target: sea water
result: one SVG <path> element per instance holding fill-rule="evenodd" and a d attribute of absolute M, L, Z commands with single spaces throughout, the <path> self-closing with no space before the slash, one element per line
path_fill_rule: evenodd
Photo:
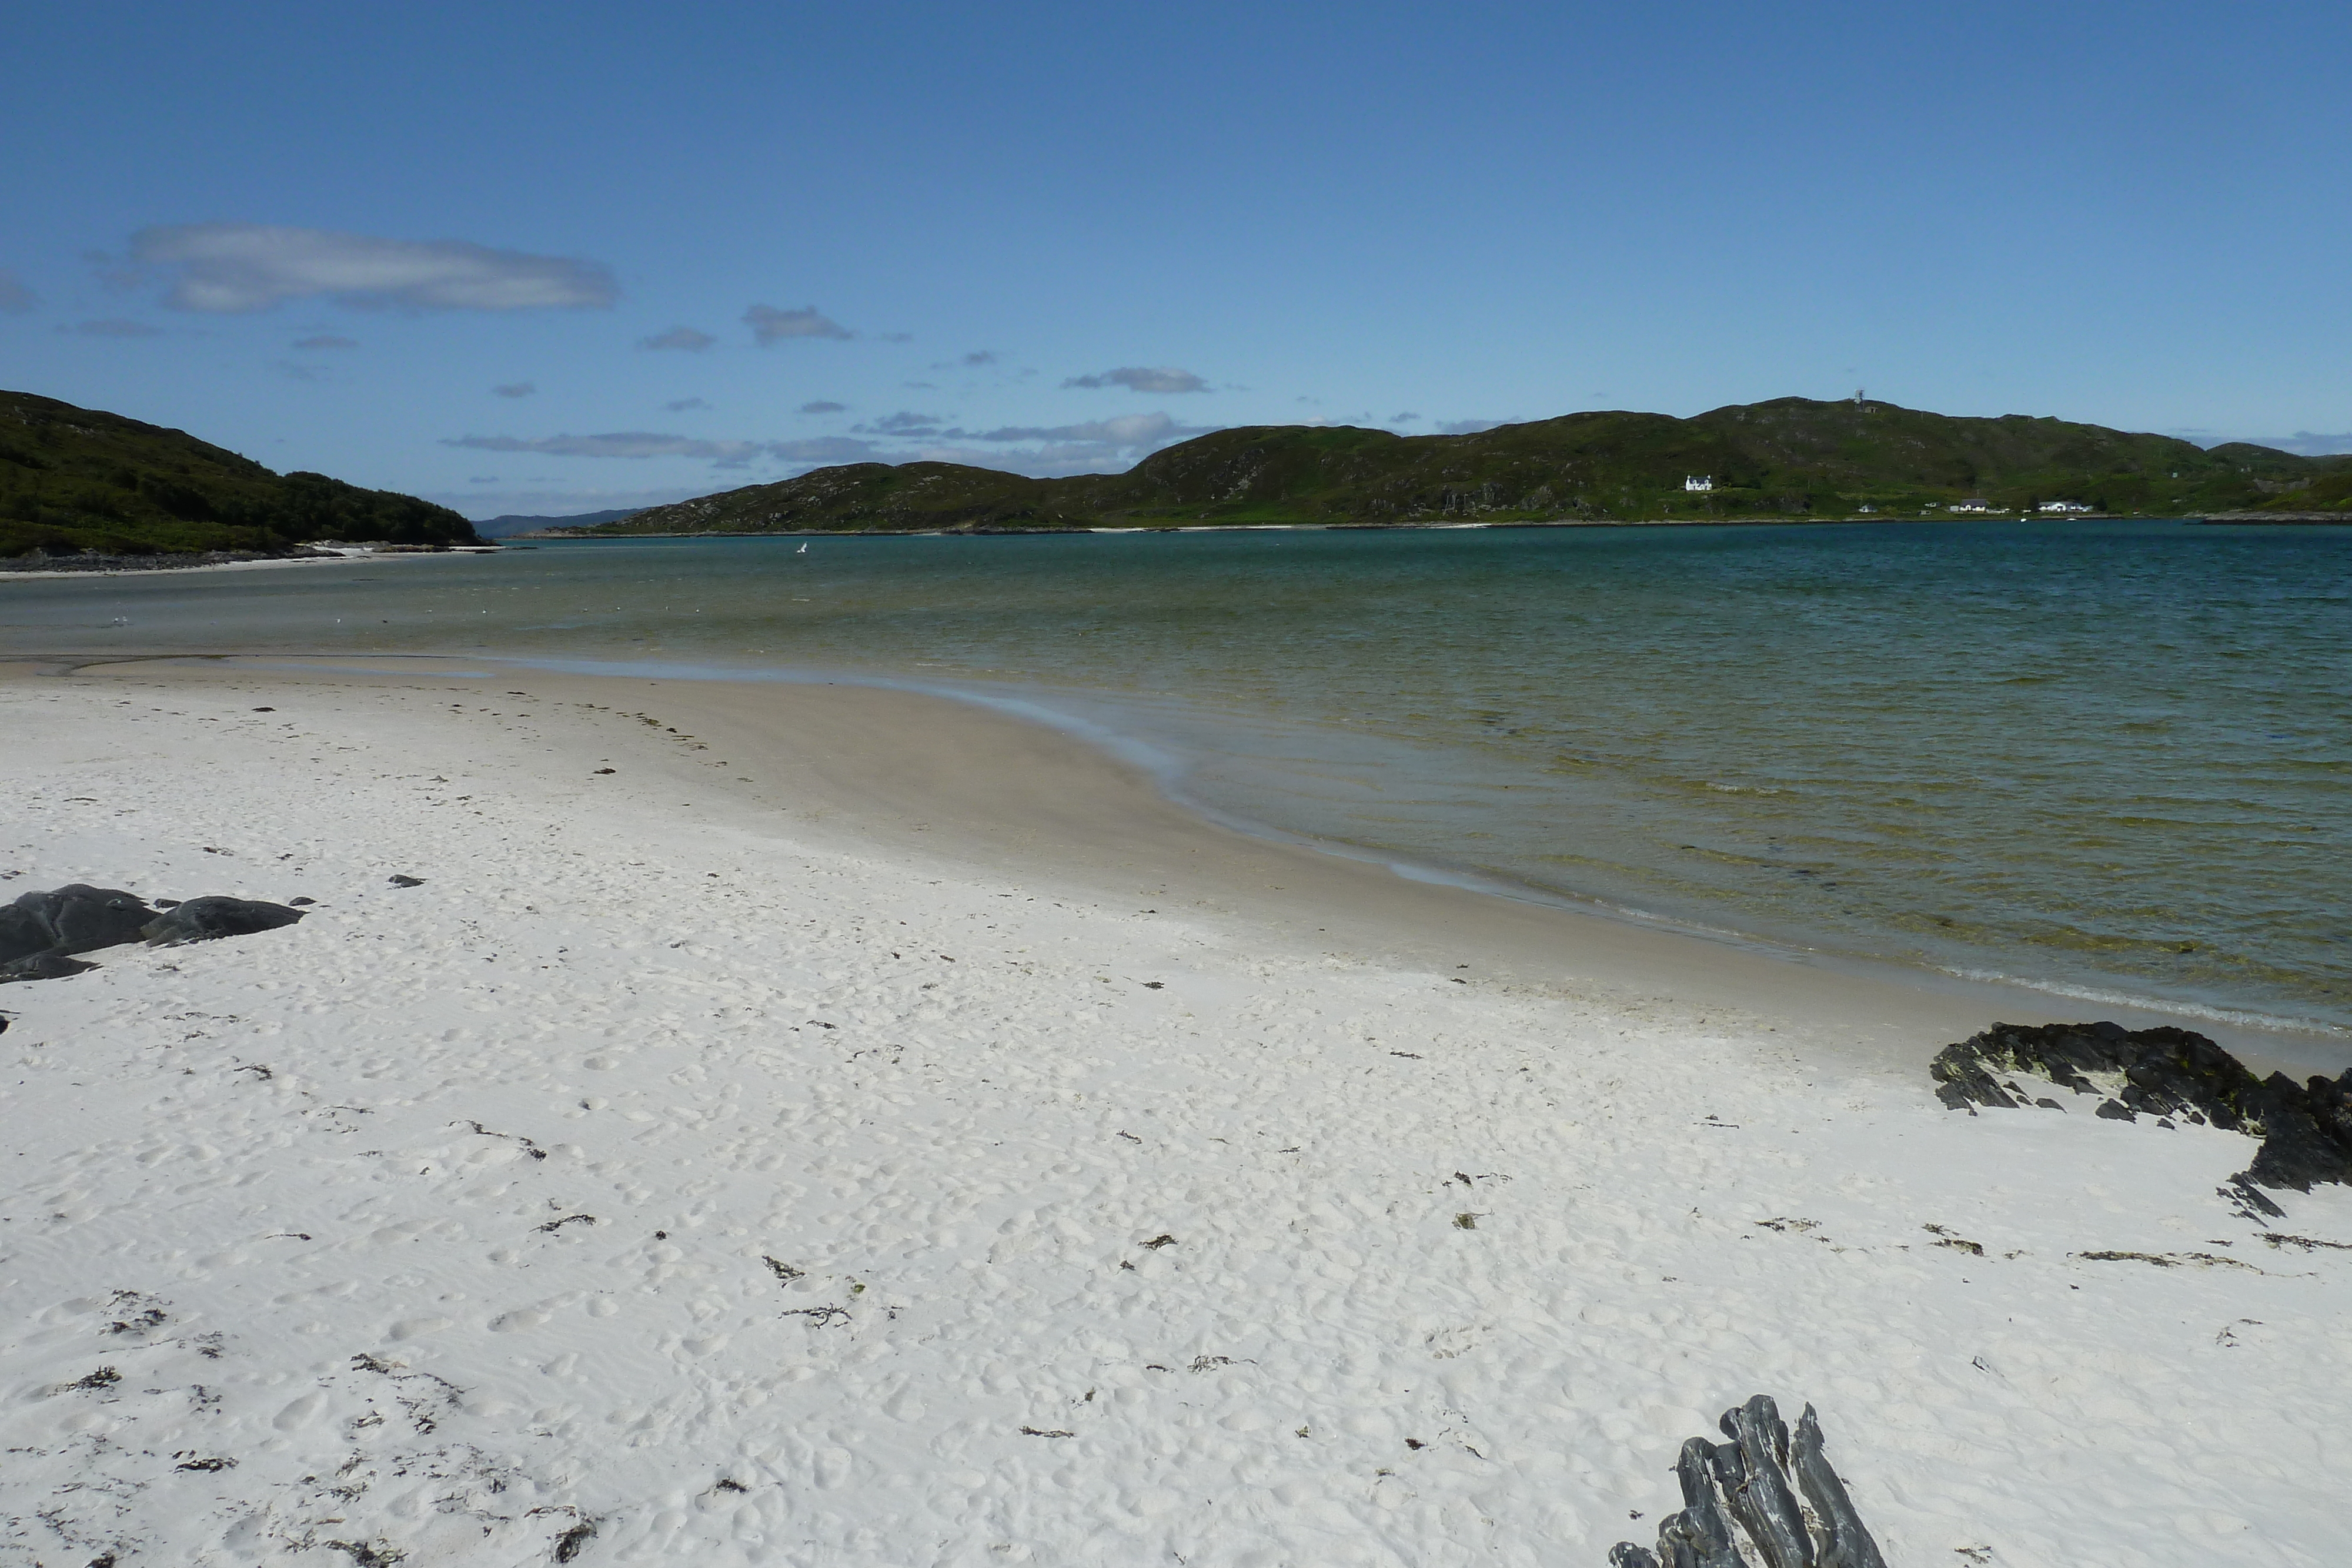
<path fill-rule="evenodd" d="M 664 665 L 684 673 L 871 678 L 1022 705 L 1158 758 L 1172 789 L 1211 810 L 1437 873 L 1810 948 L 2021 980 L 2066 993 L 2352 1031 L 2352 529 L 2141 524 L 1916 524 L 1866 526 L 1207 532 L 989 538 L 779 538 L 545 543 L 497 555 L 234 572 L 50 578 L 0 583 L 0 647 L 16 651 L 427 653 Z"/>

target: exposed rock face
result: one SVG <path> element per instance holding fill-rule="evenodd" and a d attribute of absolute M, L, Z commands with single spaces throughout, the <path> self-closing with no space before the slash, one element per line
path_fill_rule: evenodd
<path fill-rule="evenodd" d="M 207 896 L 184 902 L 144 925 L 140 934 L 152 946 L 168 946 L 253 934 L 290 925 L 303 918 L 303 912 L 285 905 L 219 896 Z"/>
<path fill-rule="evenodd" d="M 51 891 L 26 893 L 0 911 L 0 964 L 7 964 L 45 951 L 68 955 L 137 940 L 142 926 L 157 914 L 136 895 L 121 890 L 69 884 Z"/>
<path fill-rule="evenodd" d="M 1632 1542 L 1621 1542 L 1610 1552 L 1611 1568 L 1886 1568 L 1875 1542 L 1853 1509 L 1841 1479 L 1826 1459 L 1817 1416 L 1808 1404 L 1792 1437 L 1769 1397 L 1759 1395 L 1722 1415 L 1719 1426 L 1730 1442 L 1717 1445 L 1696 1437 L 1685 1444 L 1675 1468 L 1685 1506 L 1660 1521 L 1655 1552 Z"/>
<path fill-rule="evenodd" d="M 2263 1139 L 2252 1163 L 2224 1190 L 2264 1214 L 2284 1213 L 2252 1186 L 2308 1192 L 2315 1183 L 2352 1183 L 2352 1071 L 2335 1080 L 2315 1076 L 2300 1085 L 2282 1072 L 2261 1079 L 2209 1038 L 2174 1027 L 2129 1031 L 2112 1022 L 2029 1027 L 2000 1024 L 1940 1051 L 1930 1067 L 1939 1099 L 1953 1109 L 2011 1108 L 2036 1101 L 2015 1081 L 2018 1074 L 2038 1077 L 2079 1093 L 2103 1094 L 2095 1114 L 2129 1122 L 2143 1114 L 2210 1124 Z"/>

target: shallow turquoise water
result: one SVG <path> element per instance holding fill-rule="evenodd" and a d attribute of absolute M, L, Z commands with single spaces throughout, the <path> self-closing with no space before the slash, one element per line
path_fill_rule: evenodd
<path fill-rule="evenodd" d="M 1156 748 L 1184 793 L 1224 813 L 1420 862 L 1783 941 L 2122 997 L 2352 1027 L 2352 529 L 1975 524 L 1818 528 L 1255 533 L 981 538 L 765 539 L 553 544 L 483 559 L 0 584 L 0 645 L 10 649 L 434 651 L 861 674 L 1022 697 Z"/>

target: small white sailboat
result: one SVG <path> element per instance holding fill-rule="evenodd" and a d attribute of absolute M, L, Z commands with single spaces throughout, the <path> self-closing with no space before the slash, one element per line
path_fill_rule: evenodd
<path fill-rule="evenodd" d="M 804 541 L 798 548 L 794 553 L 799 554 L 806 554 L 808 551 L 808 544 Z"/>

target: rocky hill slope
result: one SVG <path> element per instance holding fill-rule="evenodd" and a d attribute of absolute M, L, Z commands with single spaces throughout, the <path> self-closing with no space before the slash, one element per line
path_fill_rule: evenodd
<path fill-rule="evenodd" d="M 2014 512 L 2061 500 L 2100 512 L 2184 516 L 2256 506 L 2352 468 L 2352 458 L 2314 458 L 2240 444 L 2207 451 L 2183 440 L 2039 417 L 1958 418 L 1865 400 L 1828 402 L 1791 398 L 1715 410 L 1691 418 L 1626 412 L 1586 413 L 1456 436 L 1404 436 L 1360 427 L 1248 426 L 1213 433 L 1150 455 L 1124 474 L 1043 480 L 948 463 L 854 464 L 645 511 L 589 534 L 1035 528 L 1296 523 L 1371 525 L 1440 521 L 1678 520 L 1770 517 L 1922 516 L 1975 498 Z M 1685 480 L 1701 475 L 1713 488 L 1689 492 Z"/>
<path fill-rule="evenodd" d="M 317 538 L 378 539 L 404 544 L 476 543 L 473 528 L 457 513 L 406 495 L 364 489 L 315 473 L 278 474 L 250 460 L 179 432 L 27 393 L 0 392 L 0 556 L 93 551 L 122 555 L 216 550 L 276 550 Z"/>

